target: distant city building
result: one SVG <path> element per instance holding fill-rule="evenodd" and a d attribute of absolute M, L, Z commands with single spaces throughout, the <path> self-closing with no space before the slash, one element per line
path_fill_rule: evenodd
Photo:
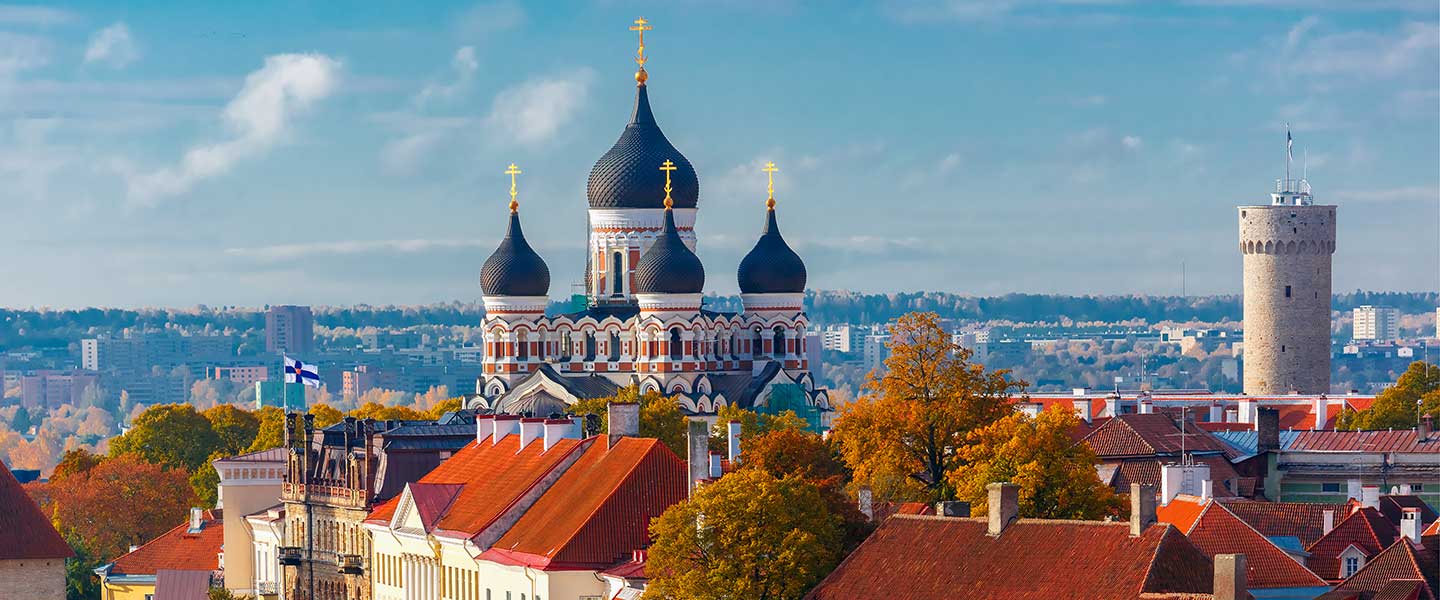
<path fill-rule="evenodd" d="M 822 332 L 822 343 L 825 350 L 845 353 L 858 352 L 862 350 L 865 338 L 873 332 L 872 328 L 849 324 L 827 325 Z"/>
<path fill-rule="evenodd" d="M 209 379 L 229 381 L 236 384 L 248 386 L 260 381 L 268 381 L 268 366 L 234 366 L 232 367 L 212 367 L 209 372 Z"/>
<path fill-rule="evenodd" d="M 414 348 L 420 346 L 423 338 L 419 332 L 408 330 L 376 330 L 362 333 L 359 336 L 362 345 L 366 348 L 372 350 L 387 348 L 400 349 Z"/>
<path fill-rule="evenodd" d="M 1288 179 L 1289 163 L 1286 178 L 1278 181 L 1270 205 L 1238 207 L 1240 248 L 1243 256 L 1243 311 L 1245 338 L 1243 392 L 1253 395 L 1298 393 L 1315 394 L 1330 392 L 1330 335 L 1332 256 L 1336 247 L 1336 206 L 1314 204 L 1308 181 Z"/>
<path fill-rule="evenodd" d="M 86 371 L 38 371 L 20 378 L 21 404 L 28 408 L 44 407 L 50 409 L 65 405 L 80 404 L 88 387 L 98 386 L 99 374 Z"/>
<path fill-rule="evenodd" d="M 4 464 L 0 461 L 0 598 L 9 599 L 62 600 L 66 599 L 66 561 L 75 554 L 51 524 L 50 520 Z"/>
<path fill-rule="evenodd" d="M 867 371 L 883 370 L 885 359 L 889 357 L 891 335 L 869 335 L 865 337 L 863 345 L 863 364 Z"/>
<path fill-rule="evenodd" d="M 314 351 L 313 315 L 310 306 L 279 305 L 270 307 L 266 315 L 266 351 L 273 354 L 286 353 L 293 355 L 305 355 Z"/>
<path fill-rule="evenodd" d="M 822 363 L 822 351 L 823 345 L 821 332 L 806 331 L 804 344 L 807 361 L 812 369 L 817 369 Z"/>
<path fill-rule="evenodd" d="M 187 365 L 202 368 L 226 363 L 234 358 L 237 342 L 233 335 L 177 335 L 173 333 L 157 334 L 135 334 L 129 337 L 109 338 L 94 338 L 81 340 L 81 367 L 93 371 L 131 373 L 141 372 L 148 373 L 154 366 L 169 367 Z"/>
<path fill-rule="evenodd" d="M 1353 309 L 1353 330 L 1352 339 L 1359 341 L 1387 342 L 1399 339 L 1399 324 L 1400 312 L 1397 308 L 1363 305 Z"/>
<path fill-rule="evenodd" d="M 255 410 L 269 406 L 279 407 L 294 411 L 305 411 L 307 407 L 306 396 L 306 386 L 300 383 L 285 383 L 281 380 L 270 381 L 270 380 L 254 382 L 255 396 Z"/>

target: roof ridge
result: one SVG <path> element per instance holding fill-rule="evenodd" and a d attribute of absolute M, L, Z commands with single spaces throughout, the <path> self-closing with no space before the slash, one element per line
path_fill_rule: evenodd
<path fill-rule="evenodd" d="M 1145 575 L 1140 582 L 1140 588 L 1136 594 L 1144 594 L 1149 585 L 1152 576 L 1154 575 L 1153 570 L 1154 565 L 1158 562 L 1161 548 L 1163 547 L 1168 536 L 1170 529 L 1174 528 L 1173 524 L 1157 522 L 1156 524 L 1162 525 L 1166 528 L 1162 531 L 1161 538 L 1157 542 L 1153 548 L 1149 562 L 1146 564 Z"/>
<path fill-rule="evenodd" d="M 498 520 L 517 505 L 524 498 L 524 492 L 514 497 L 488 521 L 480 526 L 475 533 L 463 532 L 466 539 L 473 539 L 491 527 Z M 564 463 L 569 454 L 588 446 L 584 443 L 597 438 L 590 438 L 586 440 L 581 440 L 563 456 L 542 473 L 526 487 L 527 491 L 543 480 L 546 475 L 558 468 Z M 437 524 L 436 531 L 440 531 L 437 519 Z M 503 535 L 495 538 L 497 542 Z M 549 487 L 544 491 L 548 493 Z M 525 449 L 521 446 L 520 451 Z M 572 461 L 570 466 L 574 466 Z M 570 467 L 566 467 L 567 472 Z M 557 477 L 556 482 L 560 479 Z M 554 482 L 550 485 L 553 486 Z M 543 496 L 544 492 L 540 495 Z"/>
<path fill-rule="evenodd" d="M 110 561 L 112 567 L 116 564 L 123 558 L 134 554 L 168 537 L 172 533 L 183 528 L 188 530 L 189 522 L 183 522 L 142 544 Z M 202 521 L 202 532 L 204 529 L 204 525 Z"/>
<path fill-rule="evenodd" d="M 648 448 L 640 455 L 640 459 L 631 464 L 622 477 L 618 478 L 616 484 L 607 491 L 600 502 L 587 514 L 578 527 L 568 535 L 558 548 L 563 549 L 577 536 L 580 529 L 590 522 L 611 497 L 629 478 L 636 471 L 643 460 L 649 456 L 659 442 L 658 438 L 622 438 L 616 443 L 624 443 L 627 439 L 648 442 Z M 606 455 L 615 448 L 610 447 L 605 450 Z M 556 484 L 567 475 L 568 471 L 556 481 Z M 603 461 L 607 456 L 603 456 L 598 460 Z M 590 439 L 598 439 L 598 435 Z M 598 443 L 591 446 L 598 447 Z M 546 494 L 551 490 L 547 489 Z"/>
<path fill-rule="evenodd" d="M 1252 532 L 1259 537 L 1306 573 L 1313 577 L 1323 585 L 1326 585 L 1326 580 L 1322 577 L 1312 571 L 1288 552 L 1278 546 L 1266 536 L 1253 527 L 1252 525 L 1222 505 L 1221 509 Z M 1219 504 L 1212 501 L 1211 504 Z"/>

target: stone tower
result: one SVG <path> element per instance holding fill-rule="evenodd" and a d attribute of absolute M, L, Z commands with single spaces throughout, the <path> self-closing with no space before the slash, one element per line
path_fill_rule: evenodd
<path fill-rule="evenodd" d="M 1321 394 L 1330 392 L 1331 273 L 1336 237 L 1336 206 L 1314 204 L 1308 181 L 1289 179 L 1288 131 L 1286 179 L 1278 180 L 1270 205 L 1239 206 L 1240 249 L 1243 255 L 1244 391 L 1248 395 Z"/>

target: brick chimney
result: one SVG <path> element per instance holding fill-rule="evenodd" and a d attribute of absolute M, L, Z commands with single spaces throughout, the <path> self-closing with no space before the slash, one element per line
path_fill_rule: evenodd
<path fill-rule="evenodd" d="M 689 489 L 692 497 L 698 488 L 698 483 L 708 478 L 709 472 L 709 451 L 708 447 L 709 427 L 705 421 L 692 420 L 688 421 L 687 438 L 687 448 L 689 472 Z"/>
<path fill-rule="evenodd" d="M 1130 515 L 1130 530 L 1131 536 L 1140 536 L 1151 525 L 1157 522 L 1157 499 L 1155 486 L 1132 483 L 1130 493 L 1131 510 Z"/>
<path fill-rule="evenodd" d="M 639 415 L 640 405 L 636 403 L 611 403 L 607 405 L 608 421 L 608 441 L 612 446 L 622 437 L 636 437 L 639 433 Z"/>
<path fill-rule="evenodd" d="M 1246 600 L 1249 596 L 1247 589 L 1247 582 L 1246 559 L 1244 554 L 1216 554 L 1213 561 L 1214 567 L 1213 594 L 1214 600 Z"/>
<path fill-rule="evenodd" d="M 1274 408 L 1260 408 L 1257 412 L 1256 428 L 1257 434 L 1257 450 L 1261 452 L 1276 451 L 1280 450 L 1279 435 L 1279 410 Z"/>
<path fill-rule="evenodd" d="M 986 486 L 988 494 L 988 536 L 998 536 L 1013 522 L 1018 519 L 1018 485 L 1007 483 L 991 483 Z"/>

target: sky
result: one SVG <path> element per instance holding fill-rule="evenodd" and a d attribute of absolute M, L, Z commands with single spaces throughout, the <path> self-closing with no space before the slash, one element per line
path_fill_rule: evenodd
<path fill-rule="evenodd" d="M 699 248 L 710 292 L 735 293 L 735 268 L 764 225 L 765 161 L 776 161 L 780 229 L 808 264 L 810 289 L 888 292 L 1123 294 L 1234 294 L 1242 287 L 1236 205 L 1264 204 L 1284 170 L 1286 122 L 1295 136 L 1293 173 L 1307 172 L 1318 202 L 1340 207 L 1335 290 L 1440 290 L 1440 5 L 1433 0 L 985 0 L 565 2 L 191 2 L 0 5 L 0 307 L 423 303 L 479 300 L 478 271 L 504 230 L 511 161 L 519 165 L 521 212 L 528 238 L 549 264 L 557 298 L 583 277 L 587 174 L 622 131 L 634 102 L 634 17 L 645 16 L 650 98 L 659 124 L 700 174 Z"/>

